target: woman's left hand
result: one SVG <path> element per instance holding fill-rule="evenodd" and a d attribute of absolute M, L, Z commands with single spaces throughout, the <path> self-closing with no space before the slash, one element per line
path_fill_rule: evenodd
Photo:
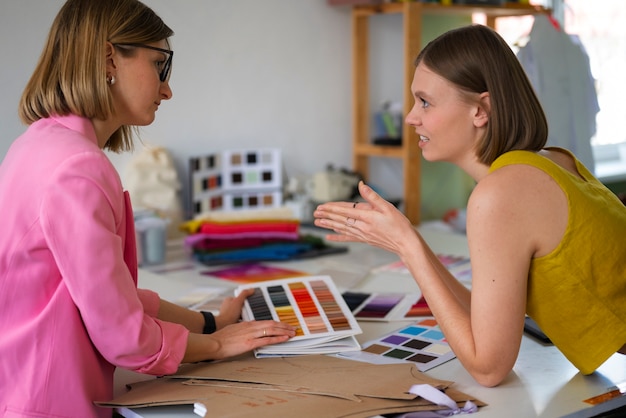
<path fill-rule="evenodd" d="M 368 186 L 360 181 L 359 186 L 359 192 L 366 202 L 330 202 L 319 205 L 314 213 L 315 220 L 314 224 L 319 227 L 333 230 L 339 235 L 330 235 L 326 237 L 329 241 L 346 242 L 363 242 L 399 254 L 405 237 L 416 234 L 415 229 L 408 219 L 393 205 L 382 198 Z"/>
<path fill-rule="evenodd" d="M 217 330 L 221 329 L 230 324 L 240 321 L 243 305 L 247 297 L 251 296 L 255 289 L 244 289 L 238 296 L 225 298 L 221 305 L 219 313 L 215 318 Z"/>

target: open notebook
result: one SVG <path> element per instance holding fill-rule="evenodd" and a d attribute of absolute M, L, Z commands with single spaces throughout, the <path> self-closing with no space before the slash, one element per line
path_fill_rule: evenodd
<path fill-rule="evenodd" d="M 308 276 L 304 277 L 290 278 L 240 285 L 234 293 L 238 294 L 244 289 L 253 288 L 255 293 L 246 300 L 242 314 L 243 320 L 265 320 L 269 319 L 289 323 L 297 328 L 296 336 L 285 342 L 255 349 L 255 357 L 300 355 L 305 354 L 328 354 L 361 350 L 355 336 L 362 333 L 361 329 L 330 276 Z"/>

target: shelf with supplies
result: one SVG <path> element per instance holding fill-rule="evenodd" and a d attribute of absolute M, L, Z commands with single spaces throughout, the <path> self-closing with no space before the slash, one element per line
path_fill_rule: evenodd
<path fill-rule="evenodd" d="M 420 223 L 421 201 L 421 159 L 417 136 L 413 129 L 403 123 L 401 134 L 401 146 L 373 144 L 370 132 L 371 115 L 369 95 L 370 85 L 369 52 L 370 43 L 369 20 L 372 16 L 383 14 L 401 14 L 403 18 L 403 76 L 403 87 L 402 114 L 406 115 L 413 105 L 410 89 L 414 71 L 413 61 L 422 47 L 422 20 L 424 16 L 443 15 L 470 16 L 475 13 L 483 13 L 486 17 L 486 25 L 495 28 L 497 18 L 543 14 L 549 14 L 550 10 L 543 7 L 520 3 L 506 3 L 500 6 L 456 4 L 447 6 L 434 3 L 410 2 L 395 2 L 370 5 L 352 5 L 353 73 L 353 169 L 364 177 L 365 181 L 369 180 L 369 171 L 370 157 L 396 158 L 402 160 L 403 192 L 404 212 L 411 222 L 416 225 Z"/>

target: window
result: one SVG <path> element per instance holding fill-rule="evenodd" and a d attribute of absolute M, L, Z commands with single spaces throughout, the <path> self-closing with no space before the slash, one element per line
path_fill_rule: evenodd
<path fill-rule="evenodd" d="M 596 91 L 600 109 L 596 118 L 596 134 L 591 140 L 596 168 L 596 175 L 604 180 L 626 179 L 626 128 L 624 124 L 626 117 L 623 101 L 626 96 L 626 32 L 624 26 L 626 19 L 626 3 L 622 0 L 604 0 L 600 2 L 591 2 L 587 0 L 554 0 L 550 2 L 530 2 L 534 4 L 541 4 L 554 10 L 554 15 L 566 33 L 578 35 L 589 57 L 592 75 L 596 82 Z M 498 31 L 515 50 L 530 31 L 534 20 L 530 17 L 497 19 Z M 477 16 L 476 21 L 481 23 L 481 18 Z"/>
<path fill-rule="evenodd" d="M 589 55 L 592 74 L 596 81 L 596 90 L 601 111 L 597 115 L 597 134 L 592 140 L 592 145 L 605 145 L 622 143 L 626 142 L 626 131 L 623 125 L 626 114 L 622 103 L 626 93 L 626 80 L 624 76 L 626 69 L 626 31 L 624 27 L 626 20 L 626 3 L 622 0 L 604 0 L 600 2 L 591 2 L 583 0 L 565 0 L 564 11 L 565 31 L 579 36 Z"/>

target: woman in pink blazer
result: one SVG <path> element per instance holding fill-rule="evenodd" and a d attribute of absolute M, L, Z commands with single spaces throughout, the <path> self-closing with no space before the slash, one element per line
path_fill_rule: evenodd
<path fill-rule="evenodd" d="M 246 293 L 226 301 L 217 317 L 191 311 L 161 300 L 155 293 L 137 289 L 137 260 L 132 208 L 118 175 L 102 149 L 118 152 L 132 149 L 131 126 L 150 125 L 160 104 L 173 95 L 168 83 L 173 53 L 167 40 L 173 33 L 152 10 L 136 0 L 68 0 L 57 15 L 41 58 L 23 94 L 19 109 L 22 120 L 31 126 L 14 142 L 0 167 L 0 211 L 4 225 L 0 240 L 0 417 L 111 417 L 112 410 L 94 406 L 94 402 L 112 398 L 114 368 L 121 367 L 147 374 L 161 375 L 175 372 L 181 363 L 230 357 L 267 344 L 282 342 L 296 334 L 289 325 L 272 321 L 237 322 Z"/>

